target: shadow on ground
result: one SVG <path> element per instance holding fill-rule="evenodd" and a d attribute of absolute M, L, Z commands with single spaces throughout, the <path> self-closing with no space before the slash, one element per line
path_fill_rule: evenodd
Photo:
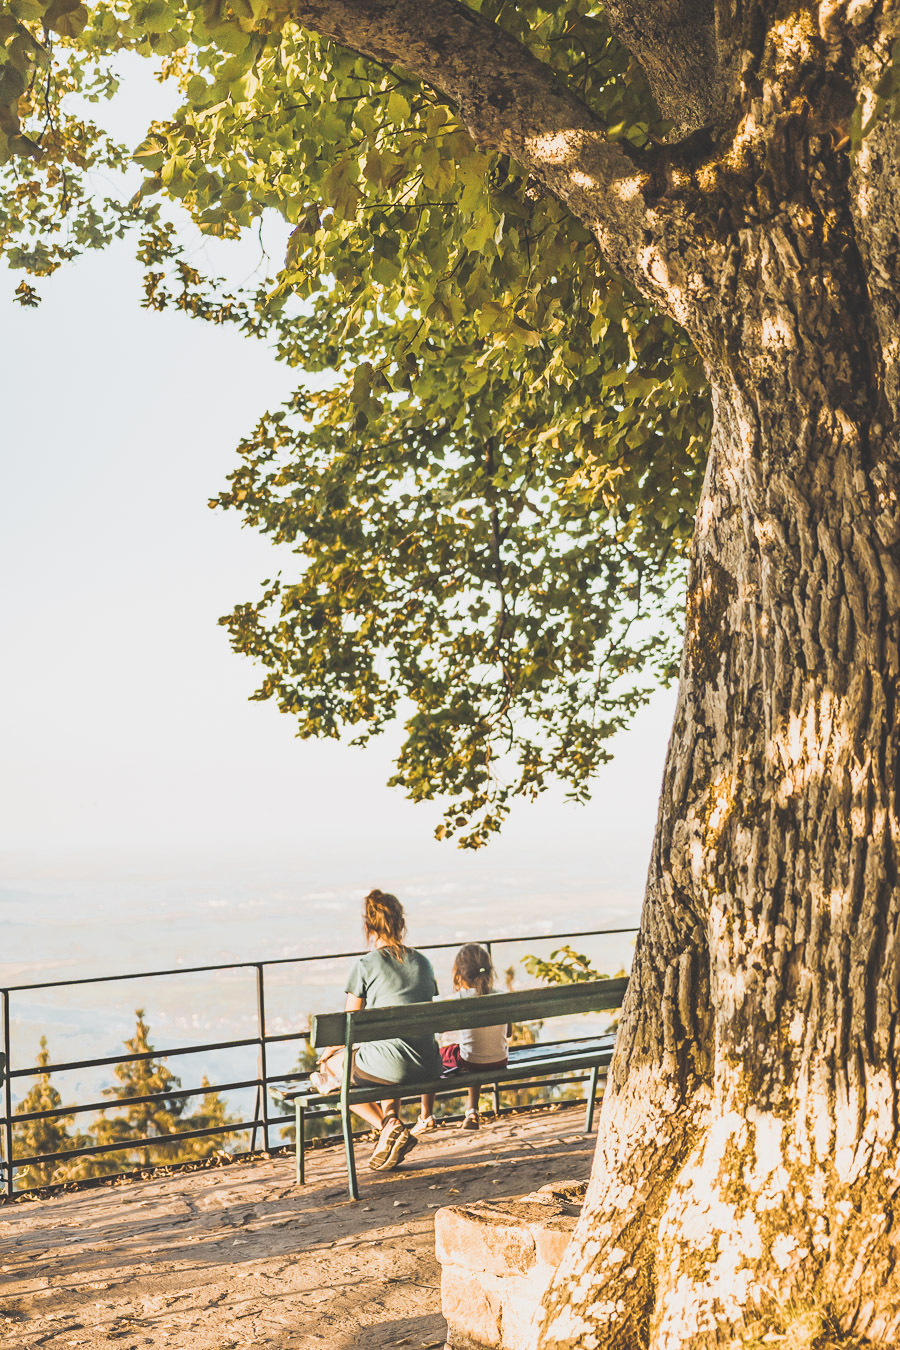
<path fill-rule="evenodd" d="M 371 1327 L 361 1335 L 358 1331 L 351 1337 L 334 1342 L 334 1350 L 387 1350 L 394 1347 L 405 1347 L 409 1350 L 444 1350 L 447 1325 L 438 1313 L 411 1318 L 399 1318 Z"/>
<path fill-rule="evenodd" d="M 376 1350 L 397 1345 L 414 1350 L 443 1345 L 444 1325 L 440 1315 L 440 1272 L 434 1256 L 433 1221 L 436 1208 L 490 1196 L 523 1194 L 551 1181 L 585 1178 L 589 1170 L 594 1141 L 580 1132 L 581 1112 L 577 1108 L 504 1118 L 473 1134 L 448 1129 L 420 1144 L 404 1168 L 389 1174 L 369 1172 L 361 1149 L 361 1202 L 349 1200 L 340 1148 L 313 1151 L 305 1188 L 293 1185 L 293 1160 L 284 1156 L 63 1195 L 35 1203 L 0 1208 L 0 1348 L 26 1350 L 31 1346 L 175 1350 L 220 1350 L 264 1346 L 287 1350 Z"/>

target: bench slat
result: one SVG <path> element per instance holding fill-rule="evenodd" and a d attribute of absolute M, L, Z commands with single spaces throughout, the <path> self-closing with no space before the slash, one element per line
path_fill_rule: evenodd
<path fill-rule="evenodd" d="M 541 1070 L 543 1064 L 558 1061 L 571 1061 L 581 1067 L 581 1056 L 586 1056 L 591 1064 L 607 1052 L 611 1053 L 615 1043 L 615 1033 L 605 1033 L 600 1035 L 559 1041 L 510 1046 L 508 1065 L 500 1070 L 487 1071 L 482 1077 L 500 1080 L 512 1068 L 526 1066 L 530 1072 Z M 270 1084 L 271 1089 L 282 1101 L 291 1101 L 298 1096 L 315 1095 L 307 1086 L 304 1075 L 298 1074 L 297 1078 L 286 1079 L 281 1085 L 274 1083 Z M 454 1081 L 451 1077 L 441 1082 Z"/>
<path fill-rule="evenodd" d="M 347 1018 L 352 1018 L 352 1037 L 355 1044 L 399 1037 L 417 1037 L 441 1032 L 614 1009 L 621 1005 L 628 982 L 625 977 L 470 998 L 388 1006 L 351 1013 L 330 1013 L 312 1017 L 310 1044 L 319 1049 L 346 1043 Z"/>
<path fill-rule="evenodd" d="M 608 1065 L 612 1058 L 615 1036 L 611 1035 L 596 1039 L 592 1046 L 583 1045 L 573 1054 L 568 1043 L 551 1044 L 545 1047 L 546 1054 L 541 1058 L 532 1055 L 516 1056 L 514 1047 L 510 1062 L 505 1068 L 477 1073 L 453 1074 L 439 1079 L 399 1084 L 395 1088 L 401 1097 L 417 1096 L 424 1092 L 440 1092 L 470 1085 L 511 1082 L 519 1078 L 527 1078 L 534 1074 L 547 1076 L 555 1071 L 566 1072 Z M 281 1095 L 286 1103 L 299 1098 L 304 1102 L 314 1104 L 321 1102 L 337 1104 L 338 1090 L 326 1096 L 302 1087 Z M 349 1102 L 381 1100 L 385 1092 L 385 1085 L 350 1087 Z M 530 1052 L 538 1047 L 522 1047 Z"/>
<path fill-rule="evenodd" d="M 616 1036 L 613 1032 L 588 1037 L 549 1042 L 510 1046 L 509 1051 L 509 1063 L 515 1065 L 554 1058 L 569 1057 L 574 1058 L 583 1053 L 593 1054 L 600 1050 L 614 1047 Z"/>

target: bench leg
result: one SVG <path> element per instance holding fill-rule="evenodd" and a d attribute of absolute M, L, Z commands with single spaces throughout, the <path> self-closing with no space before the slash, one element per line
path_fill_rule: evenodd
<path fill-rule="evenodd" d="M 500 1091 L 498 1083 L 494 1082 L 492 1086 L 493 1088 L 493 1107 L 495 1115 L 499 1120 L 501 1110 Z"/>
<path fill-rule="evenodd" d="M 584 1132 L 589 1133 L 592 1131 L 595 1100 L 599 1071 L 599 1066 L 596 1065 L 592 1068 L 588 1088 L 585 1121 Z"/>
<path fill-rule="evenodd" d="M 295 1101 L 295 1151 L 296 1173 L 296 1184 L 300 1185 L 305 1183 L 304 1111 L 302 1105 L 299 1101 Z"/>
<path fill-rule="evenodd" d="M 350 1197 L 354 1200 L 359 1200 L 359 1194 L 356 1170 L 351 1115 L 348 1107 L 344 1105 L 342 1109 L 342 1122 L 348 1174 L 348 1181 Z"/>

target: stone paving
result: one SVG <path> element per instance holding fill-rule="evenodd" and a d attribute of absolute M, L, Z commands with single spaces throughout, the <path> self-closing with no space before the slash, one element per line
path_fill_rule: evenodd
<path fill-rule="evenodd" d="M 392 1347 L 443 1347 L 446 1328 L 440 1313 L 440 1269 L 434 1256 L 434 1211 L 480 1198 L 523 1195 L 553 1180 L 577 1180 L 588 1176 L 594 1140 L 581 1134 L 582 1111 L 564 1107 L 487 1121 L 477 1134 L 446 1127 L 418 1145 L 400 1170 L 382 1175 L 367 1170 L 368 1144 L 359 1145 L 361 1200 L 356 1204 L 347 1197 L 342 1148 L 328 1147 L 309 1152 L 306 1187 L 293 1186 L 293 1156 L 279 1155 L 220 1168 L 105 1186 L 42 1200 L 0 1206 L 0 1346 L 5 1350 L 77 1346 L 97 1350 L 246 1350 L 260 1346 L 299 1350 L 376 1350 Z"/>

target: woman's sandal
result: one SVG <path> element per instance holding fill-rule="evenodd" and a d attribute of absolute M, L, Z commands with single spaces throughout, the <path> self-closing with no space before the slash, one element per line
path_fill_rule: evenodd
<path fill-rule="evenodd" d="M 476 1130 L 480 1128 L 480 1123 L 478 1113 L 470 1109 L 466 1113 L 464 1120 L 460 1124 L 459 1128 L 466 1130 Z"/>

